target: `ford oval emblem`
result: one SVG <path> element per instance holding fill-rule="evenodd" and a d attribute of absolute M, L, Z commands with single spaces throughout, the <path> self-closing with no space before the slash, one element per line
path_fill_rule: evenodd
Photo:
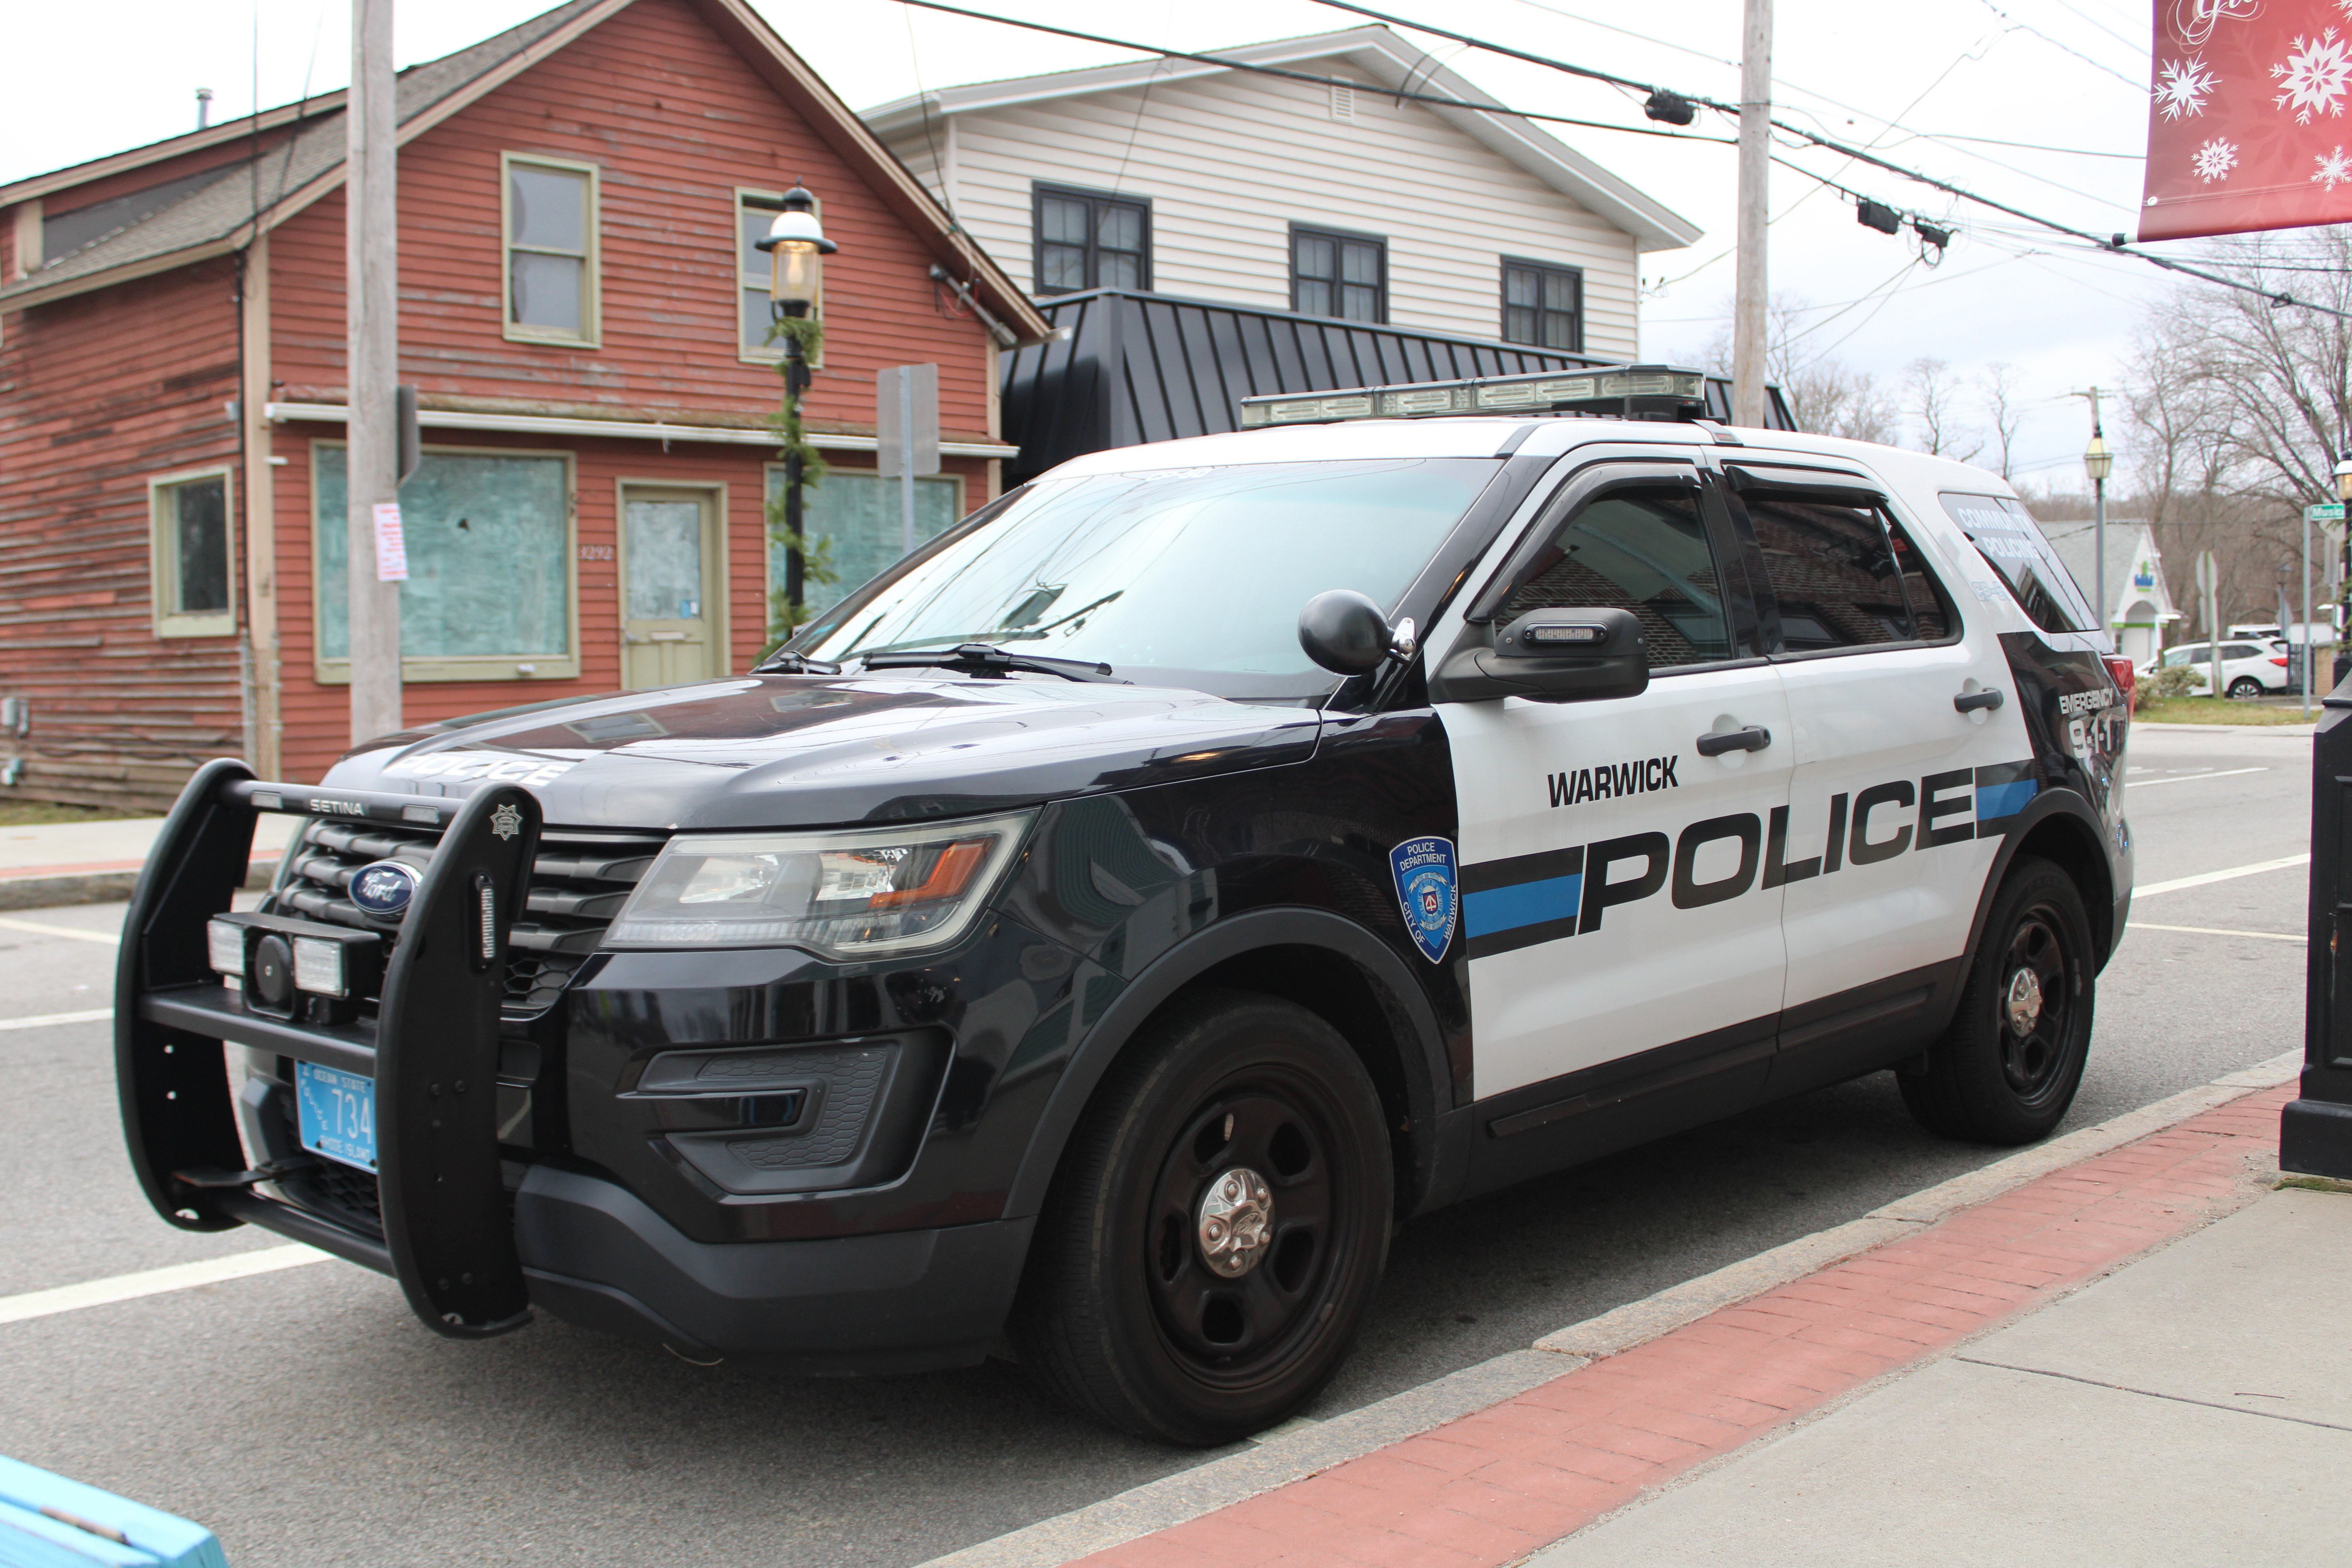
<path fill-rule="evenodd" d="M 416 868 L 398 860 L 385 859 L 366 865 L 352 875 L 348 894 L 358 908 L 368 914 L 387 918 L 398 917 L 410 903 L 422 879 Z"/>

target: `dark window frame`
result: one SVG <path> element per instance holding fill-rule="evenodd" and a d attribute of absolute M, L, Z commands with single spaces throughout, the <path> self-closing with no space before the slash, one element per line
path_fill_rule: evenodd
<path fill-rule="evenodd" d="M 1501 342 L 1571 353 L 1584 352 L 1586 318 L 1585 273 L 1583 268 L 1504 255 L 1498 261 L 1498 318 Z M 1576 304 L 1570 313 L 1573 323 L 1572 342 L 1564 347 L 1546 343 L 1543 334 L 1544 316 L 1556 313 L 1540 303 L 1542 279 L 1547 273 L 1569 278 L 1574 282 Z M 1513 338 L 1510 330 L 1509 275 L 1514 269 L 1537 273 L 1539 290 L 1535 336 L 1527 338 Z"/>
<path fill-rule="evenodd" d="M 1033 293 L 1045 298 L 1108 286 L 1101 282 L 1101 248 L 1098 243 L 1101 207 L 1108 205 L 1134 209 L 1142 220 L 1142 234 L 1139 259 L 1139 292 L 1152 289 L 1154 228 L 1152 198 L 1049 182 L 1032 182 L 1032 257 Z M 1047 284 L 1045 274 L 1045 205 L 1048 197 L 1088 203 L 1084 283 L 1075 288 Z"/>
<path fill-rule="evenodd" d="M 1389 242 L 1387 237 L 1313 225 L 1293 223 L 1289 226 L 1288 259 L 1291 310 L 1297 314 L 1314 314 L 1319 319 L 1341 321 L 1364 321 L 1334 312 L 1308 312 L 1300 305 L 1300 242 L 1302 238 L 1322 239 L 1336 246 L 1368 245 L 1375 248 L 1379 264 L 1376 315 L 1362 324 L 1388 325 L 1390 313 L 1390 278 Z M 1328 280 L 1335 289 L 1341 281 L 1337 275 Z"/>

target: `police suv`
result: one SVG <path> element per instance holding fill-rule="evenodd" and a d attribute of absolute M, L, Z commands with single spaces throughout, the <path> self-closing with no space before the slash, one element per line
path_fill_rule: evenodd
<path fill-rule="evenodd" d="M 1400 1219 L 1759 1103 L 1890 1068 L 1920 1121 L 1950 1138 L 2021 1143 L 2056 1125 L 2083 1073 L 2097 975 L 2125 927 L 2132 852 L 2121 796 L 2127 712 L 2094 616 L 2006 483 L 1959 463 L 1866 444 L 1706 423 L 1696 374 L 1644 367 L 1249 400 L 1241 432 L 1093 454 L 1001 498 L 845 599 L 749 676 L 479 715 L 358 747 L 315 787 L 264 781 L 224 760 L 193 780 L 136 894 L 116 1011 L 122 1108 L 138 1174 L 161 1214 L 191 1230 L 257 1224 L 394 1276 L 424 1321 L 458 1339 L 512 1330 L 537 1310 L 707 1358 L 760 1353 L 813 1372 L 906 1372 L 1017 1354 L 1058 1396 L 1118 1427 L 1182 1444 L 1216 1445 L 1279 1423 L 1329 1379 L 1358 1330 Z M 306 818 L 260 910 L 231 912 L 259 811 Z"/>

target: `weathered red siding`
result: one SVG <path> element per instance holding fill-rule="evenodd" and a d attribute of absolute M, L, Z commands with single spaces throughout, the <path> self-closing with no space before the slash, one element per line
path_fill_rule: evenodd
<path fill-rule="evenodd" d="M 222 259 L 12 314 L 0 344 L 0 693 L 32 700 L 32 732 L 20 742 L 0 735 L 0 752 L 26 759 L 21 795 L 135 804 L 167 799 L 196 762 L 242 750 L 242 706 L 236 637 L 159 639 L 153 636 L 148 479 L 237 458 L 237 427 L 224 404 L 235 396 L 238 346 L 235 261 Z"/>

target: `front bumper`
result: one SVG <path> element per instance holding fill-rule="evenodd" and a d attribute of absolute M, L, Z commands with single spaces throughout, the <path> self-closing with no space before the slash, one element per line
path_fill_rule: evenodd
<path fill-rule="evenodd" d="M 1010 1309 L 1034 1221 L 1030 1218 L 822 1239 L 710 1243 L 688 1237 L 619 1184 L 541 1164 L 528 1171 L 515 1202 L 516 1234 L 532 1304 L 570 1321 L 636 1338 L 657 1340 L 688 1354 L 754 1354 L 779 1359 L 791 1370 L 807 1373 L 908 1373 L 977 1363 Z"/>

